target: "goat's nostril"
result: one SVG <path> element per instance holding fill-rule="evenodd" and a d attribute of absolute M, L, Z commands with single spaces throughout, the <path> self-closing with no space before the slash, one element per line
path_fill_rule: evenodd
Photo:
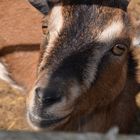
<path fill-rule="evenodd" d="M 35 91 L 37 99 L 39 99 L 39 101 L 48 106 L 49 105 L 51 105 L 55 103 L 60 101 L 61 99 L 61 97 L 59 93 L 56 92 L 58 91 L 51 90 L 47 90 L 46 88 L 46 90 L 40 87 L 39 87 L 35 89 Z"/>
<path fill-rule="evenodd" d="M 54 97 L 45 97 L 43 100 L 44 104 L 49 105 L 51 105 L 60 101 L 61 99 L 61 97 L 56 97 L 58 96 Z"/>
<path fill-rule="evenodd" d="M 35 91 L 37 98 L 42 99 L 43 97 L 43 92 L 41 88 L 39 87 L 35 89 Z"/>

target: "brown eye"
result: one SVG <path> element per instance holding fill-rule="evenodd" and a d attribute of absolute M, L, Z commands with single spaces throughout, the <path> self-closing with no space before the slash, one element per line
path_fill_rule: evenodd
<path fill-rule="evenodd" d="M 127 46 L 120 44 L 116 44 L 118 45 L 115 45 L 112 49 L 113 54 L 119 56 L 123 55 L 124 51 L 125 53 L 126 47 Z"/>
<path fill-rule="evenodd" d="M 42 25 L 42 30 L 44 35 L 47 39 L 48 40 L 49 40 L 49 36 L 50 36 L 48 29 L 48 27 L 47 23 Z"/>
<path fill-rule="evenodd" d="M 44 35 L 47 35 L 48 33 L 48 17 L 46 16 L 44 16 L 42 20 L 42 30 Z"/>
<path fill-rule="evenodd" d="M 42 26 L 42 30 L 44 35 L 46 35 L 48 31 L 48 25 L 44 23 Z"/>

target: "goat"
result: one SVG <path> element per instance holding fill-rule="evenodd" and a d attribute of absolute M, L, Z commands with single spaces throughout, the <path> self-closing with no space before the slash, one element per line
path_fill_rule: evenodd
<path fill-rule="evenodd" d="M 132 56 L 132 40 L 134 36 L 132 33 L 131 20 L 127 13 L 127 8 L 129 1 L 105 0 L 97 1 L 93 0 L 81 1 L 66 0 L 58 1 L 44 1 L 45 3 L 38 1 L 30 0 L 31 4 L 44 14 L 47 15 L 47 26 L 48 26 L 45 43 L 41 46 L 42 52 L 40 56 L 40 62 L 38 68 L 38 74 L 36 82 L 28 98 L 27 113 L 30 124 L 35 128 L 51 130 L 83 131 L 105 132 L 112 126 L 118 126 L 121 132 L 129 132 L 134 120 L 137 107 L 135 103 L 135 97 L 139 90 L 139 85 L 135 78 L 135 73 L 136 63 Z M 133 41 L 133 43 L 138 41 Z"/>
<path fill-rule="evenodd" d="M 134 123 L 138 109 L 137 104 L 135 99 L 140 89 L 138 77 L 139 70 L 137 69 L 138 63 L 135 57 L 139 42 L 139 37 L 134 28 L 132 21 L 127 12 L 129 1 L 127 0 L 76 0 L 29 0 L 30 3 L 42 13 L 46 16 L 45 21 L 47 29 L 45 32 L 45 38 L 40 47 L 40 53 L 37 71 L 37 76 L 32 89 L 29 93 L 27 99 L 27 118 L 30 125 L 36 130 L 71 131 L 76 131 L 80 132 L 84 131 L 101 132 L 105 132 L 113 126 L 118 126 L 121 133 L 130 133 Z"/>

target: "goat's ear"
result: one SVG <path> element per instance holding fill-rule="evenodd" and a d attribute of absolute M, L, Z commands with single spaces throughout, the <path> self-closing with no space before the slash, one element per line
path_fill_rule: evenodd
<path fill-rule="evenodd" d="M 135 24 L 135 29 L 133 39 L 133 43 L 132 41 L 133 45 L 133 46 L 140 47 L 140 21 Z"/>
<path fill-rule="evenodd" d="M 125 0 L 129 3 L 131 0 Z"/>
<path fill-rule="evenodd" d="M 128 6 L 131 0 L 126 0 L 126 2 L 127 6 Z"/>
<path fill-rule="evenodd" d="M 42 13 L 42 14 L 47 15 L 49 11 L 56 3 L 60 2 L 60 0 L 28 0 L 31 4 L 33 6 Z"/>

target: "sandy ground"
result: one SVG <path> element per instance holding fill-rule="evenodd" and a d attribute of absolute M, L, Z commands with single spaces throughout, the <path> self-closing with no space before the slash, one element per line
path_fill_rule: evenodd
<path fill-rule="evenodd" d="M 4 46 L 13 46 L 19 44 L 40 44 L 41 36 L 41 21 L 42 15 L 39 13 L 33 8 L 32 8 L 26 0 L 0 0 L 0 49 Z M 31 130 L 27 124 L 25 118 L 25 95 L 13 89 L 7 84 L 1 81 L 0 82 L 0 129 L 13 130 Z M 130 7 L 131 14 L 137 18 L 135 19 L 140 19 L 140 1 L 138 0 L 133 0 L 133 2 Z"/>

